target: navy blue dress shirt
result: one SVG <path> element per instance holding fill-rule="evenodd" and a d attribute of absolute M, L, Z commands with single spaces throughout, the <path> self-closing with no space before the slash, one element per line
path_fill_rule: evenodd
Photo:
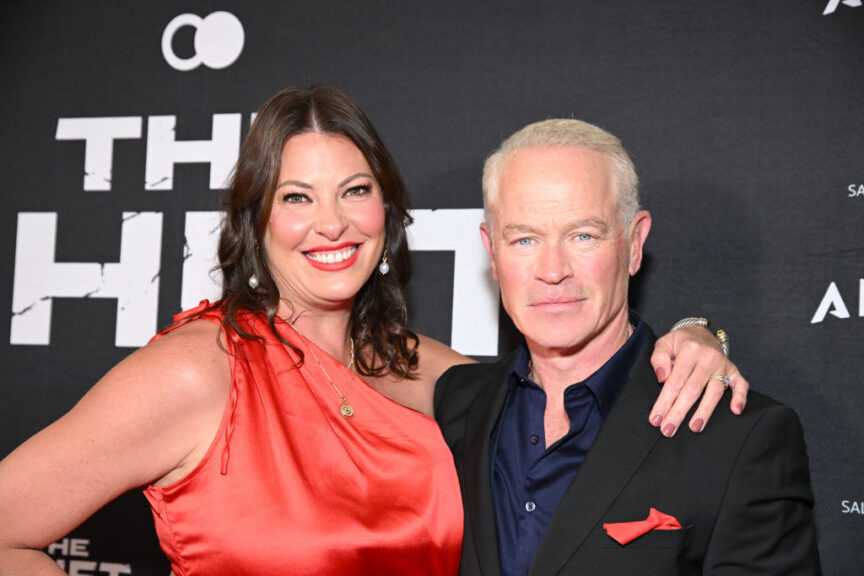
<path fill-rule="evenodd" d="M 491 450 L 492 484 L 502 576 L 520 576 L 528 573 L 537 549 L 556 509 L 584 459 L 600 428 L 626 381 L 644 342 L 646 330 L 637 312 L 630 310 L 630 322 L 635 328 L 627 342 L 600 368 L 585 380 L 568 386 L 564 393 L 564 405 L 570 421 L 570 430 L 546 450 L 544 428 L 545 392 L 529 378 L 530 355 L 524 343 L 518 352 L 508 383 L 509 388 L 504 408 L 493 436 Z"/>

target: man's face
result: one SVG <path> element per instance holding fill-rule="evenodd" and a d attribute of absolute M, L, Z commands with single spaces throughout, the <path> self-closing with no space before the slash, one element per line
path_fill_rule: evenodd
<path fill-rule="evenodd" d="M 637 214 L 630 226 L 631 239 L 629 243 L 618 209 L 609 164 L 603 154 L 582 146 L 519 150 L 507 156 L 501 166 L 498 192 L 492 199 L 489 228 L 485 223 L 480 230 L 491 261 L 493 275 L 500 284 L 503 306 L 534 352 L 537 346 L 567 355 L 583 351 L 609 357 L 622 345 L 629 333 L 627 298 L 629 276 L 637 271 L 641 263 L 642 246 L 650 228 L 650 215 L 644 211 Z"/>

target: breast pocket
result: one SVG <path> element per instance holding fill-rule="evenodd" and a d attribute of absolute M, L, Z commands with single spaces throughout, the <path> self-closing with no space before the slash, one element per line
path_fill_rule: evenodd
<path fill-rule="evenodd" d="M 620 550 L 624 551 L 633 550 L 669 550 L 682 549 L 687 545 L 691 531 L 691 526 L 685 526 L 680 529 L 668 530 L 653 530 L 639 537 L 625 545 L 621 545 L 617 542 L 607 535 L 603 541 L 603 548 Z"/>
<path fill-rule="evenodd" d="M 592 542 L 586 543 L 568 564 L 569 573 L 565 570 L 562 574 L 574 574 L 596 576 L 606 576 L 624 574 L 639 574 L 639 576 L 661 576 L 699 574 L 699 567 L 691 565 L 687 558 L 687 547 L 691 533 L 690 526 L 675 530 L 654 530 L 622 546 L 603 532 L 599 540 L 592 538 Z"/>

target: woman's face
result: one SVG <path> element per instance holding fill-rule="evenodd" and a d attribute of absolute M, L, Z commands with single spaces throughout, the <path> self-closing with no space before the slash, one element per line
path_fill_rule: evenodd
<path fill-rule="evenodd" d="M 376 268 L 383 250 L 385 237 L 385 213 L 380 186 L 362 152 L 348 138 L 338 135 L 309 132 L 289 138 L 283 146 L 278 180 L 264 241 L 267 257 L 281 296 L 292 303 L 295 312 L 322 310 L 350 309 L 354 297 Z"/>

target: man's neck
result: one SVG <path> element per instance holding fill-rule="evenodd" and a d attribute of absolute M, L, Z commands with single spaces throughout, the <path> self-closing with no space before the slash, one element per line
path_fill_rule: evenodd
<path fill-rule="evenodd" d="M 564 391 L 571 384 L 585 380 L 600 368 L 625 344 L 632 333 L 633 328 L 629 321 L 628 311 L 625 309 L 612 323 L 582 346 L 567 349 L 559 348 L 547 348 L 529 340 L 526 341 L 531 359 L 531 378 L 546 392 L 547 398 L 556 397 L 562 400 Z"/>
<path fill-rule="evenodd" d="M 546 395 L 546 403 L 544 411 L 544 423 L 545 443 L 547 449 L 567 433 L 570 424 L 564 403 L 564 392 L 568 386 L 585 380 L 603 366 L 627 341 L 633 331 L 629 318 L 628 310 L 626 308 L 609 326 L 584 345 L 575 349 L 558 349 L 539 346 L 536 342 L 526 341 L 531 357 L 530 378 L 543 389 Z"/>

